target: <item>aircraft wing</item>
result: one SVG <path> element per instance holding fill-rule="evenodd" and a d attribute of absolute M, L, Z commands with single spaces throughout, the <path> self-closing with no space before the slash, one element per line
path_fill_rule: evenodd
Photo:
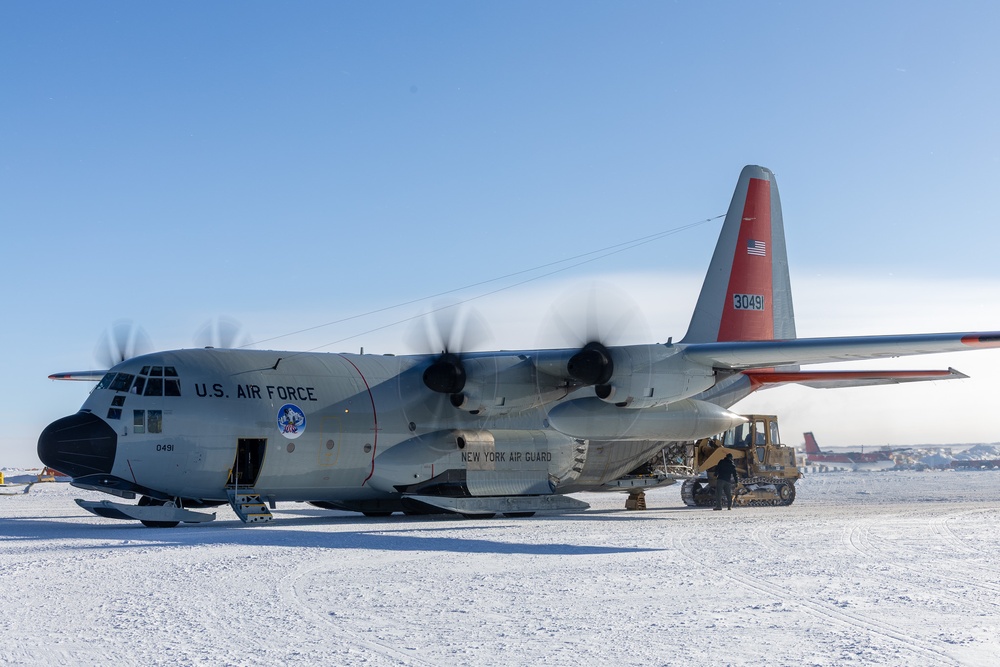
<path fill-rule="evenodd" d="M 698 343 L 686 345 L 682 354 L 689 360 L 717 368 L 741 370 L 789 365 L 797 365 L 888 358 L 903 356 L 961 351 L 991 348 L 1000 348 L 1000 332 L 949 333 L 792 339 L 772 341 L 745 341 Z"/>

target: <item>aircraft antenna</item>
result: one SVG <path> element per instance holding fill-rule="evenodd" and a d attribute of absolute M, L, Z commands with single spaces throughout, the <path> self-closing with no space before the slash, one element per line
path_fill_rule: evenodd
<path fill-rule="evenodd" d="M 448 306 L 452 307 L 504 291 L 617 254 L 725 217 L 726 213 L 678 226 L 670 229 L 543 264 L 467 285 L 358 314 L 252 342 L 244 346 L 257 345 L 381 313 L 504 280 L 554 267 L 558 268 L 473 296 Z M 314 351 L 422 317 L 427 313 L 423 313 L 415 316 L 405 318 L 334 341 L 309 350 Z"/>

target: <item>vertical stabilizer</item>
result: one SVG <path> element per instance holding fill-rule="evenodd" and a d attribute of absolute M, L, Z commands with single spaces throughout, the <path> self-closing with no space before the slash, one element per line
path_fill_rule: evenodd
<path fill-rule="evenodd" d="M 822 453 L 820 448 L 812 432 L 804 432 L 805 446 L 805 453 L 814 455 Z"/>
<path fill-rule="evenodd" d="M 758 166 L 746 166 L 742 171 L 688 330 L 683 343 L 699 343 L 725 341 L 782 340 L 795 339 L 794 317 L 780 202 L 775 178 L 771 170 Z"/>

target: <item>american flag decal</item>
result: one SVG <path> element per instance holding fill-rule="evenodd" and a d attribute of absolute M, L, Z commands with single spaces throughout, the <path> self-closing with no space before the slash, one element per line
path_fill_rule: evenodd
<path fill-rule="evenodd" d="M 766 242 L 751 239 L 747 241 L 747 251 L 748 255 L 760 256 L 762 257 L 766 256 Z"/>

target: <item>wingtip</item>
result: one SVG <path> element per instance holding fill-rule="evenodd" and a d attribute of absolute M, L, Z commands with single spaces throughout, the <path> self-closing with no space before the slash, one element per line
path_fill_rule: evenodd
<path fill-rule="evenodd" d="M 55 373 L 48 375 L 48 379 L 62 381 L 85 381 L 98 382 L 108 371 L 106 370 L 91 370 L 87 371 L 76 371 Z"/>
<path fill-rule="evenodd" d="M 991 348 L 1000 347 L 1000 332 L 990 332 L 986 333 L 979 333 L 963 336 L 961 342 L 966 345 L 974 347 L 986 347 Z"/>

